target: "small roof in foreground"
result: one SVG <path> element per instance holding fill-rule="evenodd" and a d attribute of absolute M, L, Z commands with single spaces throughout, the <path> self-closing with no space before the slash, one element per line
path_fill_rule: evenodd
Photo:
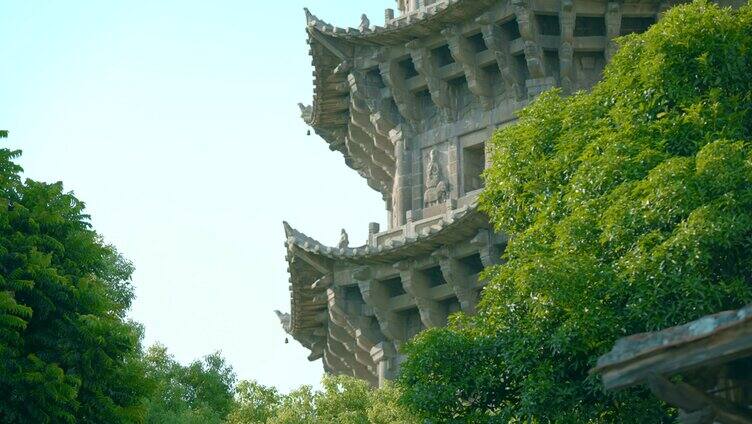
<path fill-rule="evenodd" d="M 608 390 L 644 383 L 653 374 L 671 375 L 729 362 L 752 354 L 752 303 L 738 310 L 726 311 L 704 317 L 686 324 L 654 332 L 642 333 L 619 339 L 609 353 L 599 358 L 597 366 L 591 371 L 602 375 L 604 385 Z"/>

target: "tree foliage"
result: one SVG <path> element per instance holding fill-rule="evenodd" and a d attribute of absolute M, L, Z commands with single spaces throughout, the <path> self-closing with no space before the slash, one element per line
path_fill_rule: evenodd
<path fill-rule="evenodd" d="M 497 132 L 490 143 L 491 167 L 485 172 L 486 186 L 480 204 L 496 228 L 512 236 L 505 254 L 506 263 L 484 272 L 489 281 L 475 317 L 455 317 L 450 328 L 426 332 L 407 348 L 409 355 L 400 380 L 407 404 L 434 422 L 530 422 L 584 423 L 589 422 L 647 423 L 670 422 L 670 411 L 641 389 L 605 394 L 596 376 L 587 374 L 598 356 L 608 351 L 617 338 L 639 332 L 657 330 L 751 301 L 752 225 L 752 77 L 752 8 L 747 6 L 736 12 L 700 1 L 673 9 L 645 33 L 620 39 L 620 50 L 605 70 L 605 79 L 590 92 L 564 97 L 554 90 L 543 95 L 521 113 L 518 122 Z"/>
<path fill-rule="evenodd" d="M 145 413 L 144 398 L 148 391 L 139 359 L 141 329 L 124 318 L 133 296 L 130 284 L 131 266 L 113 247 L 106 245 L 91 227 L 82 202 L 64 190 L 61 183 L 49 184 L 19 178 L 21 168 L 12 161 L 21 153 L 0 148 L 0 421 L 7 423 L 121 423 L 142 421 Z"/>
<path fill-rule="evenodd" d="M 274 389 L 264 387 L 254 382 L 243 382 L 238 386 L 237 407 L 230 416 L 229 424 L 409 424 L 418 423 L 399 402 L 400 396 L 396 388 L 389 386 L 379 389 L 373 389 L 366 382 L 345 376 L 325 376 L 322 381 L 322 390 L 316 392 L 309 386 L 303 386 L 286 395 L 281 395 Z"/>
<path fill-rule="evenodd" d="M 195 361 L 186 366 L 181 365 L 172 357 L 163 345 L 154 345 L 148 349 L 144 358 L 147 378 L 153 383 L 155 389 L 148 402 L 147 422 L 157 424 L 217 424 L 224 423 L 228 415 L 235 406 L 234 393 L 235 373 L 219 353 L 210 354 L 199 361 Z"/>

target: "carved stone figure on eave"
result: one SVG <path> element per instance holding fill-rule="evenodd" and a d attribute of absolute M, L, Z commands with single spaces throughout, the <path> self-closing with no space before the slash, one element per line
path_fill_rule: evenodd
<path fill-rule="evenodd" d="M 345 229 L 341 229 L 341 235 L 339 243 L 338 242 L 338 247 L 342 249 L 348 248 L 349 244 L 349 238 L 347 233 Z"/>
<path fill-rule="evenodd" d="M 362 32 L 366 32 L 370 30 L 370 21 L 366 14 L 362 14 L 361 18 L 361 22 L 359 26 L 359 30 Z"/>

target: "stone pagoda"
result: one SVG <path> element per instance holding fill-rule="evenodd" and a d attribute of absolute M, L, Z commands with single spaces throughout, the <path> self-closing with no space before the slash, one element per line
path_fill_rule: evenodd
<path fill-rule="evenodd" d="M 401 361 L 400 346 L 424 329 L 446 325 L 447 316 L 457 310 L 473 314 L 484 282 L 477 277 L 483 268 L 499 262 L 507 240 L 505 235 L 494 231 L 475 205 L 483 183 L 480 175 L 487 165 L 485 144 L 495 129 L 514 121 L 516 112 L 545 90 L 560 86 L 565 94 L 588 88 L 599 80 L 616 47 L 613 38 L 647 29 L 670 4 L 651 0 L 397 0 L 398 15 L 386 9 L 384 26 L 373 26 L 364 14 L 358 28 L 337 28 L 306 11 L 308 41 L 314 69 L 314 96 L 312 106 L 300 105 L 304 121 L 385 199 L 389 227 L 383 230 L 371 223 L 367 244 L 351 248 L 345 232 L 338 246 L 325 246 L 285 223 L 291 313 L 278 313 L 286 331 L 310 351 L 310 361 L 322 359 L 326 372 L 355 376 L 376 385 L 395 377 Z"/>

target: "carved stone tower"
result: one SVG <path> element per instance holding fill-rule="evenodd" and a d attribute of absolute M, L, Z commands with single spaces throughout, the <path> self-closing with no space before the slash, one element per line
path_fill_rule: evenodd
<path fill-rule="evenodd" d="M 396 375 L 401 359 L 400 346 L 423 329 L 445 325 L 448 315 L 459 310 L 472 314 L 485 282 L 477 278 L 483 268 L 499 262 L 506 243 L 506 235 L 494 232 L 485 217 L 475 209 L 482 183 L 481 174 L 486 166 L 485 143 L 495 129 L 514 121 L 516 112 L 543 91 L 559 85 L 566 94 L 593 86 L 616 48 L 613 39 L 624 34 L 646 30 L 670 3 L 656 0 L 548 0 L 397 0 L 398 16 L 388 9 L 384 26 L 372 26 L 364 15 L 358 28 L 336 28 L 306 11 L 306 22 L 314 73 L 314 104 L 300 107 L 303 120 L 384 198 L 389 224 L 384 231 L 372 224 L 367 244 L 350 248 L 349 241 L 327 247 L 285 224 L 291 303 L 290 316 L 280 314 L 285 330 L 311 351 L 310 360 L 322 359 L 326 372 L 356 376 L 377 385 Z"/>

